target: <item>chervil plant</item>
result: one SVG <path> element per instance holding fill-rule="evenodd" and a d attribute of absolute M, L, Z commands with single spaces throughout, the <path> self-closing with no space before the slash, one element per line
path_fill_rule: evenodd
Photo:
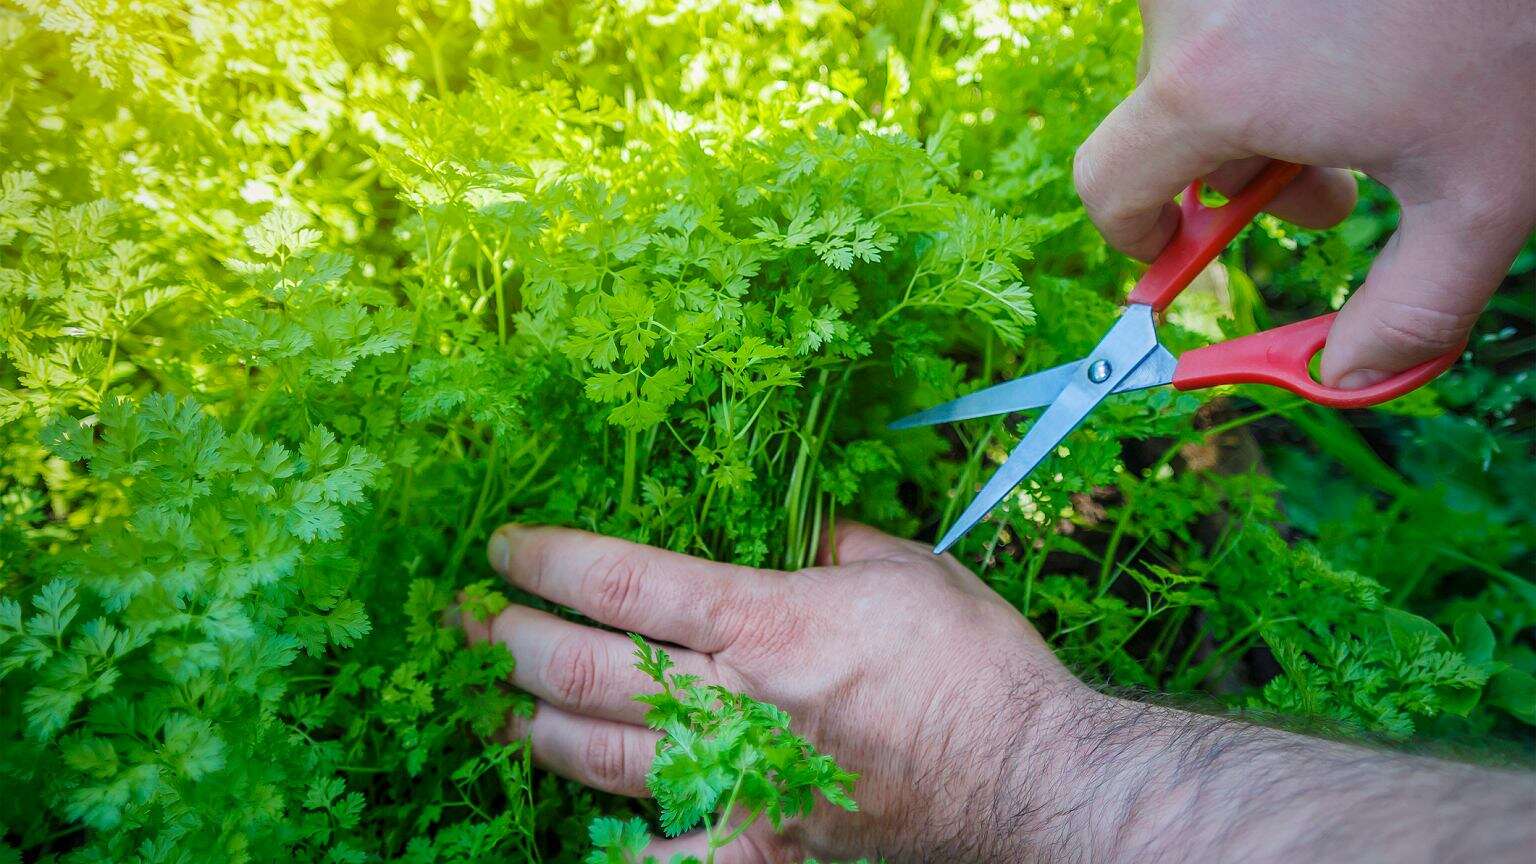
<path fill-rule="evenodd" d="M 857 778 L 789 729 L 790 717 L 776 707 L 669 670 L 674 666 L 668 654 L 630 633 L 636 645 L 636 667 L 662 688 L 660 693 L 636 695 L 636 699 L 649 705 L 645 722 L 664 734 L 646 781 L 659 809 L 662 830 L 671 837 L 702 825 L 709 843 L 703 864 L 712 864 L 717 849 L 728 845 L 762 818 L 778 830 L 784 819 L 809 814 L 817 794 L 830 804 L 852 811 L 858 809 L 850 794 Z M 595 850 L 585 859 L 590 864 L 628 864 L 640 861 L 651 837 L 644 820 L 595 819 L 589 830 Z"/>
<path fill-rule="evenodd" d="M 530 710 L 501 647 L 464 645 L 452 617 L 493 614 L 505 602 L 479 552 L 490 528 L 512 519 L 578 526 L 716 559 L 783 568 L 808 564 L 829 520 L 848 515 L 909 536 L 933 536 L 1020 433 L 1016 417 L 894 434 L 885 421 L 936 401 L 1081 354 L 1114 316 L 1137 265 L 1108 251 L 1084 217 L 1069 180 L 1072 151 L 1134 82 L 1135 4 L 628 2 L 143 2 L 0 0 L 0 555 L 0 786 L 27 792 L 0 796 L 0 860 L 151 862 L 240 861 L 572 862 L 702 821 L 720 841 L 748 819 L 794 818 L 816 796 L 846 804 L 846 778 L 770 706 L 668 675 L 653 654 L 655 718 L 667 734 L 653 804 L 600 796 L 536 770 L 525 744 L 499 740 L 509 714 Z M 1529 280 L 1536 254 L 1528 249 L 1463 362 L 1431 390 L 1373 412 L 1347 417 L 1268 392 L 1127 395 L 1105 408 L 958 550 L 1091 681 L 1190 693 L 1348 732 L 1436 740 L 1495 735 L 1531 742 L 1536 592 L 1525 573 L 1533 545 Z M 1180 348 L 1337 305 L 1395 222 L 1390 201 L 1369 185 L 1362 208 L 1340 231 L 1314 235 L 1262 218 L 1162 331 Z M 766 785 L 745 758 L 768 740 L 792 742 L 794 773 Z"/>

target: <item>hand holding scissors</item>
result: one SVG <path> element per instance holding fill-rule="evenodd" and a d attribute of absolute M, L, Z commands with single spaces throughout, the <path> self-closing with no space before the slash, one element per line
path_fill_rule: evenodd
<path fill-rule="evenodd" d="M 1350 390 L 1322 385 L 1312 377 L 1308 364 L 1324 345 L 1336 312 L 1186 352 L 1177 358 L 1158 342 L 1154 319 L 1301 170 L 1299 165 L 1276 161 L 1268 165 L 1244 190 L 1220 207 L 1201 204 L 1198 179 L 1183 193 L 1180 227 L 1128 296 L 1128 308 L 1085 358 L 966 395 L 894 422 L 891 427 L 900 429 L 1045 407 L 1045 411 L 934 548 L 936 554 L 946 551 L 1014 488 L 1108 395 L 1166 385 L 1187 391 L 1225 384 L 1260 383 L 1281 387 L 1323 406 L 1355 408 L 1379 404 L 1418 388 L 1446 370 L 1461 353 L 1461 347 L 1369 386 Z"/>

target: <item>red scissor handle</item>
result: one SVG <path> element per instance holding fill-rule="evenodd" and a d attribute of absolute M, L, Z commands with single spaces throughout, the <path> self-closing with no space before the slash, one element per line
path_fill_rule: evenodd
<path fill-rule="evenodd" d="M 1261 383 L 1282 387 L 1315 403 L 1336 408 L 1363 408 L 1390 400 L 1418 388 L 1438 376 L 1453 364 L 1461 353 L 1461 348 L 1420 364 L 1373 385 L 1357 389 L 1344 389 L 1325 386 L 1312 378 L 1309 369 L 1310 360 L 1324 345 L 1337 312 L 1185 352 L 1178 359 L 1172 382 L 1179 390 L 1193 390 L 1222 384 Z"/>
<path fill-rule="evenodd" d="M 1133 289 L 1128 299 L 1130 303 L 1144 303 L 1161 312 L 1290 181 L 1302 171 L 1302 165 L 1272 160 L 1244 189 L 1225 204 L 1217 207 L 1206 206 L 1200 202 L 1201 180 L 1196 180 L 1186 189 L 1181 204 L 1181 221 L 1173 236 Z"/>
<path fill-rule="evenodd" d="M 1367 387 L 1349 390 L 1325 386 L 1311 377 L 1309 363 L 1324 346 L 1336 312 L 1299 322 L 1186 352 L 1178 360 L 1172 384 L 1181 391 L 1224 384 L 1261 383 L 1282 387 L 1319 404 L 1340 408 L 1368 407 L 1395 398 L 1426 384 L 1450 367 L 1462 352 L 1462 347 Z M 1301 172 L 1303 166 L 1278 160 L 1270 162 L 1242 191 L 1217 208 L 1200 203 L 1201 180 L 1196 180 L 1186 189 L 1181 202 L 1181 221 L 1172 238 L 1133 289 L 1127 301 L 1146 304 L 1161 312 L 1287 184 Z"/>

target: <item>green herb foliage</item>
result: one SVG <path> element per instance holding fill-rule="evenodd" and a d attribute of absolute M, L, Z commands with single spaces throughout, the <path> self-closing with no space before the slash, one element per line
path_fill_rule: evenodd
<path fill-rule="evenodd" d="M 661 693 L 637 695 L 636 699 L 649 705 L 646 722 L 664 734 L 646 780 L 659 809 L 662 829 L 671 837 L 703 825 L 709 845 L 704 864 L 713 861 L 716 850 L 729 844 L 764 816 L 776 830 L 785 818 L 809 814 L 816 793 L 832 804 L 852 812 L 858 807 L 849 795 L 857 778 L 789 729 L 790 717 L 776 707 L 713 685 L 701 684 L 696 677 L 668 672 L 674 666 L 668 654 L 630 633 L 636 645 L 636 666 L 662 688 Z M 590 864 L 628 864 L 640 861 L 651 838 L 645 822 L 637 817 L 626 821 L 609 817 L 595 820 L 589 830 L 594 849 L 585 860 Z"/>
<path fill-rule="evenodd" d="M 1137 266 L 1105 249 L 1070 188 L 1071 152 L 1132 84 L 1139 36 L 1133 4 L 626 2 L 296 0 L 285 4 L 0 0 L 0 644 L 0 785 L 27 793 L 0 796 L 0 857 L 77 862 L 583 860 L 599 815 L 677 831 L 701 819 L 790 818 L 819 794 L 843 804 L 845 777 L 791 734 L 772 707 L 667 677 L 653 713 L 674 742 L 657 763 L 658 802 L 603 797 L 534 770 L 526 745 L 496 736 L 531 700 L 506 684 L 512 659 L 498 646 L 468 648 L 447 620 L 504 606 L 480 551 L 489 529 L 508 519 L 579 526 L 716 559 L 783 568 L 809 564 L 828 520 L 849 515 L 905 535 L 934 536 L 1019 435 L 1020 417 L 894 434 L 886 421 L 932 402 L 1081 355 L 1112 320 Z M 1188 693 L 1389 738 L 1531 740 L 1533 648 L 1530 274 L 1528 247 L 1461 365 L 1430 389 L 1378 411 L 1342 416 L 1263 388 L 1216 394 L 1143 393 L 1113 400 L 958 550 L 1090 680 Z M 1262 218 L 1162 328 L 1175 350 L 1336 306 L 1395 222 L 1392 206 L 1375 187 L 1343 230 L 1314 235 Z M 738 755 L 792 742 L 782 786 L 714 760 L 728 741 Z M 598 823 L 606 847 L 639 836 L 623 821 Z"/>

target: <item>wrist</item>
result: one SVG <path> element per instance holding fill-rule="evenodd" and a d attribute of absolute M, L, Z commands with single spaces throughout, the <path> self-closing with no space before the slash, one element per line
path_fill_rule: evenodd
<path fill-rule="evenodd" d="M 993 848 L 984 847 L 981 859 L 1032 862 L 1098 859 L 1082 853 L 1094 848 L 1085 842 L 1088 814 L 1082 813 L 1082 804 L 1091 800 L 1095 779 L 1084 775 L 1092 742 L 1117 701 L 1068 676 L 1063 681 L 1016 686 L 1008 711 L 1001 714 L 996 725 L 1002 758 L 994 777 L 993 799 L 983 813 L 972 814 L 980 834 L 995 839 Z"/>
<path fill-rule="evenodd" d="M 1020 734 L 994 810 L 998 836 L 1008 838 L 1002 850 L 1010 860 L 1031 861 L 1091 860 L 1100 861 L 1135 860 L 1149 842 L 1171 830 L 1188 788 L 1175 777 L 1164 776 L 1171 764 L 1170 747 L 1181 746 L 1168 737 L 1177 725 L 1176 739 L 1189 735 L 1188 746 L 1204 739 L 1227 721 L 1109 696 L 1075 681 L 1039 704 L 1026 730 Z"/>
<path fill-rule="evenodd" d="M 1103 698 L 1059 667 L 1043 669 L 1027 663 L 975 686 L 971 700 L 954 693 L 941 722 L 921 721 L 926 746 L 939 748 L 906 762 L 943 766 L 942 772 L 928 775 L 910 786 L 908 819 L 881 856 L 888 860 L 977 862 L 1058 860 L 1055 856 L 1030 853 L 1044 825 L 1038 808 L 1050 807 L 1055 796 L 1044 786 L 1060 787 L 1059 777 L 1069 776 L 1066 756 L 1061 751 L 1062 730 L 1094 700 Z"/>

